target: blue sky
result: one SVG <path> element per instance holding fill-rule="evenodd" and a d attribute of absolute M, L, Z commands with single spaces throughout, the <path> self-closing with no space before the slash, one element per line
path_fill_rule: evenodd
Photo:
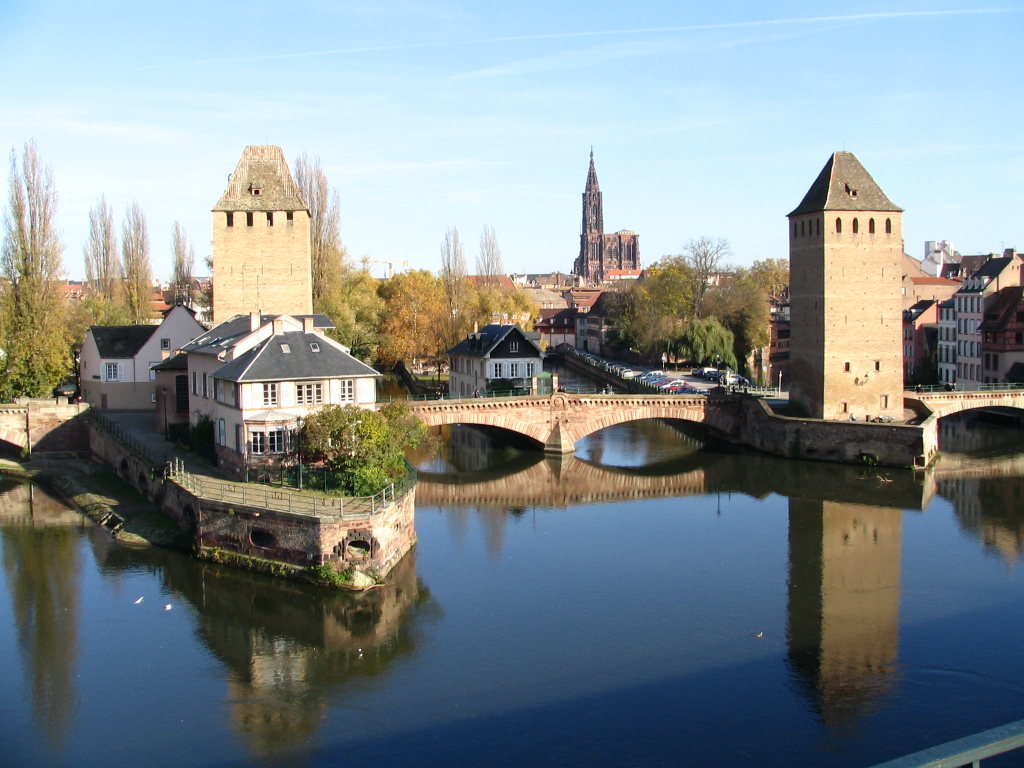
<path fill-rule="evenodd" d="M 906 250 L 920 259 L 925 239 L 951 239 L 964 254 L 1024 247 L 1024 69 L 1020 55 L 1024 9 L 1019 0 L 867 2 L 524 2 L 493 4 L 423 0 L 251 2 L 0 2 L 0 147 L 6 152 L 31 138 L 56 173 L 68 275 L 81 278 L 88 209 L 103 192 L 121 220 L 126 204 L 135 197 L 148 215 L 156 275 L 168 277 L 171 222 L 182 221 L 202 257 L 210 252 L 212 208 L 246 144 L 279 143 L 291 163 L 302 150 L 320 157 L 341 198 L 342 237 L 353 256 L 388 257 L 436 270 L 445 227 L 458 226 L 472 268 L 481 227 L 494 226 L 508 272 L 568 270 L 576 256 L 589 149 L 594 148 L 607 228 L 638 231 L 645 265 L 702 235 L 729 238 L 738 264 L 787 255 L 785 214 L 795 207 L 833 150 L 853 150 L 893 201 L 904 208 Z"/>

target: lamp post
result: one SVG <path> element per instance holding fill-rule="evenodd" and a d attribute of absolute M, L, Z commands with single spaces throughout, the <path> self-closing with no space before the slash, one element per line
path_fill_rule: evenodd
<path fill-rule="evenodd" d="M 304 420 L 299 416 L 296 421 L 297 426 L 296 433 L 296 450 L 298 461 L 298 490 L 302 491 L 302 475 L 303 463 L 301 449 L 301 437 Z"/>

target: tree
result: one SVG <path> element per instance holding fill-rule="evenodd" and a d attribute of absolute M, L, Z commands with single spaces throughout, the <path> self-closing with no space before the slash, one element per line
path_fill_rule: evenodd
<path fill-rule="evenodd" d="M 388 484 L 406 476 L 405 451 L 421 444 L 428 437 L 425 425 L 414 416 L 403 402 L 395 401 L 373 412 L 353 406 L 330 405 L 322 407 L 306 418 L 302 429 L 301 444 L 305 454 L 323 460 L 328 469 L 343 474 L 343 490 L 354 495 L 370 495 L 378 492 Z"/>
<path fill-rule="evenodd" d="M 735 369 L 736 363 L 733 334 L 714 318 L 708 318 L 691 322 L 676 343 L 676 352 L 682 357 L 703 365 L 720 361 L 730 368 Z"/>
<path fill-rule="evenodd" d="M 128 206 L 122 230 L 122 270 L 124 275 L 126 303 L 129 322 L 136 325 L 148 323 L 153 318 L 150 302 L 153 293 L 152 272 L 150 261 L 150 246 L 146 218 L 140 206 L 133 200 Z"/>
<path fill-rule="evenodd" d="M 342 273 L 342 261 L 346 254 L 340 235 L 340 202 L 337 190 L 331 190 L 319 156 L 310 159 L 305 152 L 296 158 L 295 177 L 300 196 L 309 209 L 313 305 L 314 311 L 326 314 L 333 320 L 340 307 L 337 289 Z"/>
<path fill-rule="evenodd" d="M 380 326 L 385 307 L 379 292 L 379 283 L 364 266 L 357 267 L 350 262 L 342 263 L 341 276 L 337 288 L 338 307 L 331 316 L 336 326 L 335 330 L 331 333 L 332 337 L 349 347 L 353 354 L 365 360 L 376 359 L 380 342 Z"/>
<path fill-rule="evenodd" d="M 690 269 L 687 277 L 690 305 L 688 314 L 690 319 L 701 319 L 707 316 L 708 310 L 706 303 L 707 295 L 712 285 L 714 274 L 722 268 L 724 260 L 732 256 L 727 239 L 712 239 L 707 237 L 689 240 L 684 246 L 681 256 L 682 262 Z"/>
<path fill-rule="evenodd" d="M 194 285 L 195 250 L 192 242 L 179 222 L 175 221 L 172 228 L 172 238 L 171 242 L 173 271 L 172 270 L 171 286 L 176 302 L 191 307 L 195 304 Z"/>
<path fill-rule="evenodd" d="M 789 263 L 787 259 L 769 258 L 769 259 L 754 261 L 750 271 L 753 278 L 766 296 L 781 296 L 787 292 L 789 284 Z"/>
<path fill-rule="evenodd" d="M 466 278 L 467 273 L 464 254 L 457 228 L 451 227 L 446 230 L 441 246 L 441 270 L 439 275 L 447 311 L 442 321 L 442 346 L 445 350 L 453 346 L 465 336 L 469 329 L 471 321 L 468 316 L 467 300 L 469 293 L 469 282 Z"/>
<path fill-rule="evenodd" d="M 489 226 L 485 226 L 480 234 L 479 250 L 476 261 L 476 268 L 477 274 L 481 279 L 481 284 L 489 288 L 499 288 L 501 284 L 500 278 L 505 274 L 500 250 L 494 229 Z"/>
<path fill-rule="evenodd" d="M 410 359 L 414 364 L 420 359 L 425 358 L 432 360 L 449 348 L 444 346 L 443 323 L 447 315 L 447 307 L 440 280 L 427 270 L 398 273 L 380 285 L 380 295 L 384 304 L 380 335 L 379 361 L 390 366 L 400 360 Z"/>
<path fill-rule="evenodd" d="M 63 276 L 62 254 L 64 247 L 56 227 L 57 195 L 52 168 L 41 164 L 34 141 L 25 144 L 20 170 L 15 151 L 11 152 L 8 201 L 3 217 L 3 240 L 0 246 L 0 270 L 4 278 L 0 287 L 0 345 L 2 365 L 0 372 L 0 395 L 6 399 L 19 396 L 46 397 L 70 370 L 70 349 L 64 317 L 65 304 L 61 287 Z"/>
<path fill-rule="evenodd" d="M 112 208 L 103 195 L 89 211 L 89 237 L 84 250 L 87 281 L 94 296 L 112 304 L 118 303 L 122 299 L 121 286 L 121 265 L 117 249 L 117 238 L 114 225 Z"/>

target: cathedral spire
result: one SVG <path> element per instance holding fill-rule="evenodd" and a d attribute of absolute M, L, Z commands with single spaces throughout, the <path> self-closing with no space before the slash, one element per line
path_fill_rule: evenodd
<path fill-rule="evenodd" d="M 590 157 L 590 162 L 587 180 L 585 190 L 587 192 L 599 192 L 599 188 L 594 161 L 593 149 L 591 146 Z"/>

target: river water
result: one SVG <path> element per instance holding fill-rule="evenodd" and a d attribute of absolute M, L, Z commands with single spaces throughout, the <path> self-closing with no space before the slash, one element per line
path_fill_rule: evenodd
<path fill-rule="evenodd" d="M 400 765 L 405 766 L 864 766 L 1024 717 L 1024 443 L 1021 432 L 961 419 L 943 424 L 941 464 L 929 474 L 784 461 L 753 454 L 710 452 L 666 422 L 641 422 L 610 428 L 580 443 L 576 456 L 553 460 L 508 443 L 498 433 L 451 427 L 438 454 L 414 456 L 421 471 L 417 502 L 419 545 L 386 588 L 360 596 L 323 591 L 189 559 L 172 551 L 127 549 L 39 490 L 11 482 L 0 485 L 0 766 Z"/>

